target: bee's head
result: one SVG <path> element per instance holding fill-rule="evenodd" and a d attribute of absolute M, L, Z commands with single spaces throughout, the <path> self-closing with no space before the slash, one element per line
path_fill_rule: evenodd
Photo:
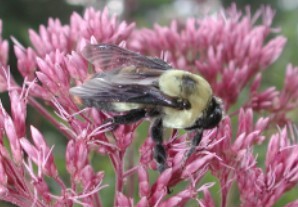
<path fill-rule="evenodd" d="M 205 110 L 204 111 L 202 116 L 197 119 L 193 126 L 186 128 L 187 130 L 202 129 L 202 130 L 207 129 L 211 129 L 218 126 L 223 116 L 223 110 L 222 101 L 218 98 L 214 96 L 212 96 L 212 97 L 208 103 L 208 104 Z"/>
<path fill-rule="evenodd" d="M 209 103 L 206 110 L 203 125 L 204 130 L 205 129 L 210 129 L 216 127 L 220 122 L 223 116 L 223 112 L 222 101 L 218 98 L 214 96 L 212 96 L 212 98 Z"/>

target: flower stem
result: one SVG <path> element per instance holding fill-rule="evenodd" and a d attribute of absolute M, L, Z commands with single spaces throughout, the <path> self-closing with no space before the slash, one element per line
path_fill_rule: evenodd
<path fill-rule="evenodd" d="M 65 130 L 63 130 L 63 127 L 47 110 L 32 97 L 28 97 L 28 101 L 31 106 L 33 107 L 43 116 L 59 130 L 65 136 L 69 139 L 72 139 L 73 137 L 70 133 Z"/>

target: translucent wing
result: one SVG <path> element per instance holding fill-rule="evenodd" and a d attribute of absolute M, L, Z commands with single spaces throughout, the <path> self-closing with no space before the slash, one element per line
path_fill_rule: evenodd
<path fill-rule="evenodd" d="M 169 64 L 159 58 L 147 57 L 139 54 L 117 46 L 110 44 L 100 44 L 96 45 L 88 45 L 83 49 L 82 53 L 85 58 L 90 62 L 96 66 L 104 70 L 107 69 L 111 69 L 120 68 L 126 66 L 133 65 L 137 67 L 144 67 L 159 70 L 164 70 L 172 68 Z"/>
<path fill-rule="evenodd" d="M 126 103 L 135 103 L 156 106 L 166 106 L 181 109 L 186 108 L 185 103 L 176 97 L 171 97 L 161 92 L 158 87 L 158 78 L 163 71 L 159 70 L 144 68 L 139 68 L 132 66 L 96 74 L 93 78 L 85 82 L 83 85 L 74 87 L 70 89 L 70 93 L 81 98 L 86 103 L 89 103 L 85 105 L 94 106 L 106 105 L 109 103 L 121 102 Z"/>

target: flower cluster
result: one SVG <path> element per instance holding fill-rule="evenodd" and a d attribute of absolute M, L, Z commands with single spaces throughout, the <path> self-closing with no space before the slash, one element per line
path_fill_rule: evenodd
<path fill-rule="evenodd" d="M 8 41 L 4 40 L 2 40 L 2 22 L 0 18 L 0 92 L 1 92 L 5 91 L 6 87 L 6 81 L 4 77 L 8 76 L 7 75 L 7 70 L 8 52 Z"/>
<path fill-rule="evenodd" d="M 276 36 L 268 41 L 267 39 L 273 29 L 271 25 L 274 14 L 270 8 L 266 7 L 258 11 L 255 15 L 251 16 L 249 9 L 244 16 L 233 6 L 223 14 L 219 13 L 214 17 L 208 16 L 202 19 L 188 19 L 185 24 L 180 25 L 174 20 L 169 27 L 162 27 L 156 24 L 153 30 L 145 29 L 136 32 L 134 38 L 136 39 L 130 43 L 132 47 L 146 54 L 159 55 L 161 51 L 165 51 L 167 59 L 177 68 L 183 68 L 190 71 L 202 74 L 211 84 L 216 95 L 223 99 L 227 109 L 236 102 L 243 88 L 247 86 L 250 81 L 255 79 L 257 74 L 268 68 L 279 56 L 283 49 L 286 39 L 282 36 Z M 259 18 L 263 23 L 259 25 L 254 25 Z"/>
<path fill-rule="evenodd" d="M 201 206 L 211 207 L 217 205 L 212 190 L 215 184 L 220 186 L 221 207 L 230 206 L 229 196 L 233 185 L 238 187 L 240 198 L 240 206 L 272 206 L 288 191 L 294 188 L 298 181 L 298 157 L 295 152 L 298 148 L 298 131 L 287 115 L 298 107 L 298 67 L 289 64 L 286 69 L 283 88 L 279 91 L 273 86 L 261 90 L 262 82 L 262 74 L 280 55 L 286 42 L 285 38 L 278 34 L 278 30 L 271 27 L 274 13 L 269 7 L 262 8 L 252 16 L 248 8 L 244 14 L 233 5 L 229 10 L 222 11 L 215 15 L 197 19 L 192 18 L 180 23 L 174 21 L 168 26 L 156 26 L 152 29 L 137 29 L 134 24 L 119 21 L 116 16 L 110 16 L 107 10 L 97 11 L 91 8 L 86 10 L 83 16 L 75 13 L 71 16 L 69 25 L 62 25 L 58 19 L 50 19 L 47 26 L 40 26 L 39 31 L 29 30 L 31 46 L 26 47 L 13 38 L 14 50 L 17 60 L 17 68 L 24 79 L 23 84 L 19 86 L 14 80 L 7 65 L 8 51 L 8 42 L 1 38 L 2 24 L 0 20 L 0 92 L 7 91 L 10 99 L 10 114 L 0 103 L 0 199 L 21 206 L 73 206 L 77 204 L 84 206 L 103 206 L 107 204 L 118 206 L 184 206 L 191 202 Z M 182 134 L 175 129 L 164 143 L 168 155 L 167 164 L 169 168 L 152 181 L 149 175 L 150 171 L 157 168 L 153 156 L 154 143 L 149 137 L 143 141 L 138 153 L 139 161 L 132 159 L 127 152 L 133 147 L 138 136 L 136 132 L 139 124 L 122 125 L 115 129 L 104 121 L 113 115 L 94 108 L 80 109 L 76 103 L 76 99 L 69 94 L 69 90 L 72 86 L 83 83 L 89 76 L 90 66 L 81 54 L 82 47 L 91 43 L 107 43 L 120 44 L 146 55 L 157 56 L 164 54 L 170 64 L 174 67 L 201 74 L 211 85 L 216 95 L 222 99 L 226 114 L 217 128 L 205 131 L 202 141 L 191 157 L 185 158 L 192 133 Z M 45 136 L 35 127 L 31 125 L 28 134 L 26 125 L 27 105 L 31 105 L 63 134 L 68 142 L 65 155 L 66 169 L 70 176 L 69 184 L 62 179 L 54 160 L 53 146 L 48 146 Z M 114 197 L 104 198 L 102 192 L 112 184 L 107 183 L 105 171 L 96 170 L 92 163 L 90 154 L 97 154 L 100 158 L 108 157 L 115 172 L 115 184 Z M 263 170 L 259 165 L 254 150 L 255 145 L 264 145 L 268 142 Z M 49 180 L 56 183 L 60 191 L 52 191 L 49 184 Z M 211 174 L 214 181 L 202 183 L 207 174 Z M 239 100 L 244 90 L 248 91 L 247 100 Z M 297 200 L 287 204 L 288 207 L 297 205 Z M 132 183 L 136 175 L 138 179 L 138 184 Z M 138 197 L 134 196 L 134 189 L 138 189 Z M 128 186 L 132 186 L 132 190 L 125 190 Z M 232 119 L 237 120 L 236 124 L 232 124 Z"/>

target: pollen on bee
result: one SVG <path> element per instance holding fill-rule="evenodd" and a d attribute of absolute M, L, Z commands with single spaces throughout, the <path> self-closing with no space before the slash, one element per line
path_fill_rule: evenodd
<path fill-rule="evenodd" d="M 76 104 L 80 106 L 84 105 L 84 103 L 82 99 L 83 98 L 81 98 L 78 96 L 72 96 L 72 98 L 75 104 Z"/>

